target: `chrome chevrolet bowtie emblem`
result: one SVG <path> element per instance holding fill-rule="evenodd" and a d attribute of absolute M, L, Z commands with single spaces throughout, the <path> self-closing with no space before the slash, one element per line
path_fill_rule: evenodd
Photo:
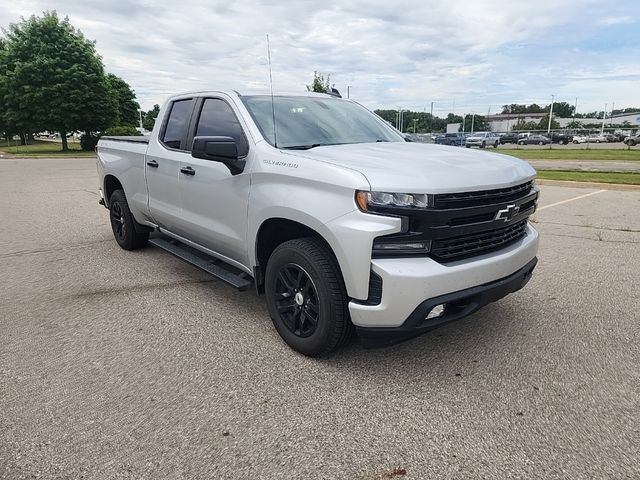
<path fill-rule="evenodd" d="M 494 219 L 495 220 L 504 220 L 502 221 L 507 222 L 512 219 L 518 214 L 520 207 L 514 204 L 510 204 L 504 209 L 498 211 Z"/>

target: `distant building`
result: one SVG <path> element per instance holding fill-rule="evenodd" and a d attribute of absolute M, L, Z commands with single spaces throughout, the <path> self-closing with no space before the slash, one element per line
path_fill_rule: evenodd
<path fill-rule="evenodd" d="M 511 131 L 514 125 L 520 122 L 538 122 L 548 114 L 545 113 L 508 113 L 504 114 L 497 114 L 489 115 L 486 117 L 492 132 L 504 132 Z"/>
<path fill-rule="evenodd" d="M 492 132 L 504 132 L 511 131 L 514 125 L 520 122 L 534 122 L 538 123 L 548 113 L 509 113 L 505 114 L 500 114 L 488 115 L 487 118 Z M 629 122 L 630 126 L 640 126 L 640 112 L 627 114 L 618 114 L 611 117 L 607 116 L 605 123 L 605 127 L 611 124 L 621 124 L 625 122 Z M 581 124 L 597 124 L 602 122 L 602 118 L 596 118 L 592 117 L 586 118 L 561 118 L 554 116 L 554 120 L 558 122 L 561 128 L 567 127 L 571 122 L 575 121 Z"/>

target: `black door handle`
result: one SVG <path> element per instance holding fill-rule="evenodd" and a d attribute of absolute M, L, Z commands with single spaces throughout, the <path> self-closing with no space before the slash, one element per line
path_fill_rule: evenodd
<path fill-rule="evenodd" d="M 186 175 L 191 175 L 191 176 L 195 175 L 196 172 L 195 171 L 191 166 L 188 166 L 180 169 L 181 173 L 185 174 Z"/>
<path fill-rule="evenodd" d="M 157 161 L 153 160 L 147 162 L 147 165 L 154 168 L 158 168 L 159 165 Z"/>

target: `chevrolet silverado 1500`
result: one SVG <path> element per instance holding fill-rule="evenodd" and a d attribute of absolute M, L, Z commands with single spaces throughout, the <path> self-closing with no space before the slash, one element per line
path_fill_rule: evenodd
<path fill-rule="evenodd" d="M 521 288 L 528 281 L 536 263 L 538 235 L 527 220 L 536 208 L 538 190 L 534 183 L 535 172 L 527 163 L 505 155 L 406 142 L 401 134 L 358 103 L 324 94 L 242 95 L 234 91 L 204 91 L 173 96 L 163 106 L 150 137 L 102 137 L 97 146 L 100 201 L 109 209 L 111 226 L 117 243 L 126 250 L 139 249 L 150 243 L 165 250 L 242 290 L 252 285 L 265 297 L 269 313 L 277 332 L 293 349 L 310 356 L 325 355 L 340 346 L 355 329 L 365 345 L 392 344 L 471 314 L 483 306 Z"/>

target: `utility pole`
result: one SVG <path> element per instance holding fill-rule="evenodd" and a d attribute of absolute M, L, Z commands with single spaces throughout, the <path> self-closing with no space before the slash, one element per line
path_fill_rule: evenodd
<path fill-rule="evenodd" d="M 547 132 L 548 134 L 550 133 L 553 110 L 554 100 L 554 95 L 551 95 L 551 101 L 549 117 L 548 128 Z"/>
<path fill-rule="evenodd" d="M 350 90 L 351 86 L 349 85 L 347 85 L 347 97 L 349 100 L 350 96 Z"/>
<path fill-rule="evenodd" d="M 475 132 L 474 131 L 474 125 L 475 117 L 475 113 L 473 113 L 472 118 L 471 129 L 471 133 Z"/>
<path fill-rule="evenodd" d="M 601 136 L 603 133 L 606 116 L 607 103 L 605 103 L 605 107 L 604 109 L 602 122 L 601 129 Z"/>
<path fill-rule="evenodd" d="M 430 136 L 432 136 L 432 131 L 433 113 L 433 107 L 434 103 L 435 102 L 431 101 L 430 114 L 430 120 L 429 124 L 430 128 Z"/>
<path fill-rule="evenodd" d="M 143 128 L 142 111 L 143 110 L 139 109 L 139 126 L 142 134 Z"/>
<path fill-rule="evenodd" d="M 415 117 L 413 120 L 413 132 L 415 136 L 416 133 L 416 124 L 417 120 Z"/>

